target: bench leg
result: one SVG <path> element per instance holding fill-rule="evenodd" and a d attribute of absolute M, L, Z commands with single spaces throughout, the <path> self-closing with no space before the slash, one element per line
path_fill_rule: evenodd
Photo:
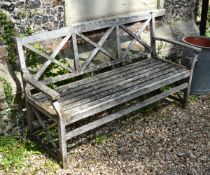
<path fill-rule="evenodd" d="M 190 61 L 190 66 L 191 74 L 188 81 L 189 82 L 189 86 L 188 88 L 184 90 L 184 98 L 182 106 L 184 108 L 186 108 L 188 104 L 190 92 L 191 90 L 191 85 L 193 76 L 194 70 L 197 60 L 199 53 L 196 53 L 194 57 L 190 60 L 191 62 Z"/>
<path fill-rule="evenodd" d="M 26 114 L 27 112 L 26 116 L 27 114 L 27 118 L 28 132 L 30 137 L 32 137 L 33 133 L 33 126 L 34 114 L 32 110 L 31 106 L 27 101 L 26 104 Z"/>
<path fill-rule="evenodd" d="M 190 87 L 186 89 L 184 89 L 184 95 L 182 104 L 182 108 L 187 108 L 189 100 L 190 88 Z"/>
<path fill-rule="evenodd" d="M 66 129 L 64 123 L 61 121 L 59 121 L 58 131 L 59 135 L 59 154 L 60 154 L 59 156 L 62 163 L 62 166 L 65 170 L 67 167 L 67 150 L 66 135 Z"/>

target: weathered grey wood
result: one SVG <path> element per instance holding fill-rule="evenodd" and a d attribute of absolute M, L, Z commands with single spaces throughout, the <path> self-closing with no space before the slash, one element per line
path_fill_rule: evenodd
<path fill-rule="evenodd" d="M 74 115 L 69 111 L 70 112 L 66 111 L 65 113 L 66 123 L 73 123 L 80 120 L 95 114 L 97 113 L 118 105 L 135 98 L 147 93 L 151 92 L 167 85 L 175 82 L 185 78 L 189 77 L 189 71 L 185 71 L 185 72 L 178 73 L 174 75 L 160 81 L 154 80 L 154 83 L 151 83 L 147 85 L 142 84 L 142 88 L 139 88 L 133 89 L 129 92 L 124 92 L 120 94 L 120 97 L 117 93 L 114 95 L 119 97 L 111 98 L 110 100 L 110 96 L 108 100 L 98 104 L 92 106 L 87 109 L 85 109 L 78 111 L 73 111 L 75 112 Z"/>
<path fill-rule="evenodd" d="M 108 29 L 100 40 L 98 44 L 99 47 L 95 48 L 85 63 L 82 68 L 82 70 L 84 70 L 89 66 L 91 62 L 95 57 L 100 49 L 107 39 L 114 29 L 114 27 L 110 27 L 112 28 Z"/>
<path fill-rule="evenodd" d="M 192 80 L 195 66 L 198 58 L 198 54 L 195 54 L 195 55 L 191 61 L 191 65 L 190 69 L 191 69 L 190 71 L 189 84 L 188 88 L 184 90 L 184 97 L 182 107 L 185 108 L 187 107 L 190 93 L 191 89 Z"/>
<path fill-rule="evenodd" d="M 19 60 L 22 72 L 28 72 L 26 67 L 25 54 L 24 56 L 23 46 L 21 42 L 20 38 L 16 38 L 17 48 L 19 56 Z"/>
<path fill-rule="evenodd" d="M 53 31 L 17 39 L 21 68 L 24 73 L 23 77 L 27 84 L 25 89 L 28 108 L 31 106 L 39 121 L 46 132 L 49 129 L 41 119 L 42 114 L 51 119 L 58 125 L 59 145 L 58 159 L 62 161 L 63 168 L 67 168 L 67 140 L 111 121 L 170 95 L 181 90 L 185 90 L 183 106 L 187 103 L 193 70 L 196 62 L 196 57 L 192 58 L 191 71 L 185 67 L 159 58 L 153 59 L 142 60 L 141 56 L 150 55 L 156 56 L 155 41 L 159 40 L 189 48 L 186 44 L 155 37 L 155 17 L 165 15 L 165 10 L 155 10 L 154 13 L 144 12 L 137 15 L 99 20 L 91 21 Z M 66 133 L 66 126 L 78 121 L 102 112 L 146 94 L 157 90 L 180 80 L 184 83 L 158 95 L 153 96 L 137 104 L 132 105 L 117 112 Z M 34 77 L 28 74 L 24 56 L 23 46 L 48 59 Z M 30 43 L 53 39 L 60 37 L 65 37 L 50 56 L 34 48 Z M 72 68 L 70 58 L 65 59 L 69 63 L 69 67 L 55 59 L 57 55 L 71 37 L 74 56 L 74 64 Z M 53 62 L 71 73 L 60 75 L 50 79 L 38 81 L 48 67 Z M 88 58 L 80 58 L 77 39 L 79 37 L 95 47 Z M 97 73 L 97 75 L 93 74 L 87 78 L 63 85 L 54 90 L 50 89 L 47 85 L 65 80 L 92 72 Z M 111 52 L 102 47 L 113 31 L 115 32 L 114 42 L 117 46 L 117 56 L 113 56 Z M 93 31 L 100 29 L 108 29 L 97 44 L 83 34 L 86 32 Z M 127 47 L 125 52 L 122 53 L 120 36 L 122 29 L 134 38 Z M 141 33 L 150 22 L 151 47 L 141 40 Z M 129 30 L 125 25 L 142 20 L 146 21 L 136 34 Z M 98 65 L 93 64 L 98 52 L 102 52 L 112 60 Z M 128 56 L 129 51 L 133 48 L 137 41 L 146 48 L 145 50 L 134 55 Z M 42 92 L 32 94 L 34 88 Z M 109 70 L 103 70 L 104 72 L 98 71 L 104 68 L 109 68 Z M 82 67 L 80 61 L 85 61 Z M 30 115 L 29 124 L 32 118 Z M 194 51 L 199 52 L 199 48 Z M 37 135 L 34 131 L 32 135 Z M 47 138 L 52 141 L 51 137 Z M 54 149 L 57 149 L 54 144 Z"/>
<path fill-rule="evenodd" d="M 177 45 L 184 47 L 189 48 L 197 52 L 201 52 L 202 50 L 202 49 L 189 45 L 184 43 L 172 40 L 164 38 L 156 37 L 153 38 L 156 40 L 162 41 Z"/>
<path fill-rule="evenodd" d="M 133 48 L 137 41 L 135 37 L 133 41 L 132 40 L 125 52 L 122 57 L 124 60 L 126 58 L 130 50 Z M 150 22 L 151 18 L 149 18 L 138 31 L 136 34 L 136 37 L 140 37 L 141 34 Z"/>
<path fill-rule="evenodd" d="M 106 50 L 103 48 L 98 44 L 97 44 L 84 35 L 83 34 L 79 34 L 77 35 L 81 37 L 81 38 L 89 43 L 93 46 L 97 48 L 102 52 L 108 56 L 109 57 L 113 59 L 116 59 L 115 56 L 114 56 Z"/>
<path fill-rule="evenodd" d="M 47 153 L 55 159 L 58 160 L 60 160 L 60 158 L 57 153 L 57 152 L 52 151 L 51 147 L 48 146 L 50 145 L 47 145 L 39 138 L 35 135 L 33 135 L 32 138 L 33 141 L 39 145 L 41 145 L 44 149 L 44 151 L 45 149 Z"/>
<path fill-rule="evenodd" d="M 116 37 L 117 51 L 118 59 L 121 59 L 121 42 L 119 30 L 120 30 L 119 25 L 118 24 L 116 27 Z"/>
<path fill-rule="evenodd" d="M 153 75 L 152 71 L 146 73 L 138 79 L 138 75 L 137 77 L 128 79 L 128 81 L 120 82 L 112 87 L 108 86 L 106 90 L 104 92 L 102 89 L 102 93 L 97 93 L 95 94 L 93 89 L 93 93 L 89 92 L 87 99 L 79 98 L 81 97 L 73 97 L 72 102 L 75 104 L 72 104 L 74 107 L 71 109 L 70 105 L 69 101 L 67 98 L 66 102 L 62 102 L 62 107 L 63 105 L 68 106 L 67 110 L 69 111 L 71 110 L 71 115 L 75 111 L 76 113 L 78 109 L 80 110 L 84 108 L 85 109 L 87 109 L 95 104 L 100 105 L 100 103 L 106 102 L 106 101 L 110 99 L 114 99 L 116 96 L 117 98 L 121 95 L 131 91 L 139 89 L 148 84 L 154 81 L 154 79 L 157 81 L 161 81 L 164 76 L 164 78 L 170 75 L 175 75 L 173 74 L 181 72 L 184 70 L 176 70 L 176 68 L 172 68 L 170 67 L 167 69 L 168 68 L 161 70 L 161 68 L 158 74 L 156 70 Z M 76 105 L 75 105 L 80 104 L 77 110 Z M 83 101 L 88 103 L 82 103 Z M 78 98 L 78 103 L 77 103 L 76 102 Z M 62 109 L 65 110 L 65 109 L 66 108 Z"/>
<path fill-rule="evenodd" d="M 58 46 L 50 56 L 51 59 L 54 59 L 60 51 L 68 41 L 70 39 L 71 35 L 67 35 L 61 42 Z M 42 67 L 36 74 L 34 78 L 38 80 L 43 74 L 48 67 L 52 62 L 53 61 L 50 60 L 46 61 Z"/>
<path fill-rule="evenodd" d="M 79 95 L 75 95 L 72 97 L 70 96 L 71 94 L 69 96 L 65 96 L 65 101 L 61 101 L 61 104 L 63 108 L 68 108 L 68 110 L 72 109 L 85 104 L 87 103 L 103 97 L 106 96 L 113 94 L 116 92 L 121 91 L 126 88 L 133 87 L 141 82 L 144 82 L 144 77 L 153 76 L 153 75 L 157 76 L 160 75 L 160 71 L 164 71 L 167 72 L 170 70 L 176 70 L 173 68 L 167 70 L 166 68 L 162 67 L 163 69 L 156 68 L 156 70 L 154 66 L 155 71 L 146 71 L 141 74 L 138 74 L 134 76 L 132 75 L 128 77 L 125 78 L 125 80 L 116 82 L 112 84 L 104 84 L 101 88 L 97 86 L 95 87 L 97 88 L 91 88 L 87 89 L 89 90 L 87 93 L 85 89 L 84 91 L 80 93 L 80 91 L 77 93 L 75 93 Z"/>
<path fill-rule="evenodd" d="M 139 67 L 145 66 L 145 65 L 154 63 L 157 60 L 153 59 L 144 60 L 139 62 L 138 62 L 125 66 L 106 72 L 105 72 L 102 74 L 95 75 L 95 76 L 80 80 L 81 81 L 73 82 L 73 83 L 61 86 L 56 89 L 58 92 L 62 92 L 63 95 L 63 91 L 69 91 L 71 89 L 81 86 L 87 85 L 88 88 L 88 84 L 90 84 L 94 86 L 98 84 L 100 84 L 105 80 L 103 79 L 111 78 L 118 74 L 123 74 L 128 71 L 132 69 L 137 69 Z M 157 63 L 161 63 L 161 61 L 157 61 Z M 105 81 L 107 81 L 106 79 Z"/>
<path fill-rule="evenodd" d="M 73 73 L 61 75 L 59 75 L 55 77 L 49 79 L 43 80 L 42 81 L 43 83 L 47 85 L 53 83 L 55 83 L 66 80 L 67 79 L 73 78 L 77 76 L 83 75 L 84 74 L 93 72 L 97 70 L 99 70 L 113 66 L 122 63 L 122 60 L 120 59 L 115 59 L 117 60 L 113 60 L 102 63 L 100 65 L 96 65 L 88 67 L 87 69 L 78 73 Z M 137 55 L 131 56 L 126 59 L 129 61 L 131 61 L 135 59 L 145 57 L 145 54 L 141 53 L 140 53 Z"/>
<path fill-rule="evenodd" d="M 85 74 L 90 73 L 95 71 L 105 69 L 103 68 L 108 68 L 112 66 L 121 64 L 122 62 L 122 60 L 120 59 L 115 59 L 117 60 L 113 60 L 102 63 L 101 64 L 88 67 L 86 70 L 82 71 L 81 72 L 76 74 L 77 73 L 72 73 L 63 75 L 59 75 L 55 77 L 49 79 L 43 80 L 41 81 L 45 84 L 48 84 L 55 83 L 68 79 L 72 78 Z M 144 53 L 139 53 L 139 54 L 131 56 L 127 58 L 127 61 L 131 61 L 142 58 L 146 56 Z"/>
<path fill-rule="evenodd" d="M 79 89 L 74 88 L 70 90 L 64 91 L 60 94 L 62 94 L 62 99 L 60 99 L 60 103 L 61 101 L 63 106 L 63 101 L 74 101 L 74 103 L 81 98 L 81 100 L 84 96 L 88 96 L 92 97 L 93 99 L 96 94 L 100 95 L 100 92 L 104 92 L 104 91 L 108 93 L 110 89 L 111 90 L 115 89 L 119 86 L 121 87 L 119 88 L 124 88 L 124 84 L 127 86 L 135 81 L 139 81 L 143 79 L 152 75 L 159 72 L 161 75 L 160 71 L 163 71 L 170 68 L 173 68 L 173 70 L 177 70 L 171 65 L 169 65 L 163 63 L 159 64 L 155 64 L 152 66 L 146 65 L 141 69 L 133 70 L 129 70 L 127 73 L 125 72 L 114 75 L 112 77 L 103 79 L 98 83 L 93 82 L 93 86 L 92 84 L 87 82 L 87 85 L 86 83 L 78 87 Z"/>
<path fill-rule="evenodd" d="M 47 126 L 46 127 L 48 130 L 56 127 L 57 125 L 58 127 L 58 124 L 54 122 L 51 124 L 50 124 Z M 33 133 L 36 134 L 40 133 L 40 130 L 37 130 Z"/>
<path fill-rule="evenodd" d="M 24 81 L 27 81 L 25 82 L 31 85 L 42 92 L 48 96 L 53 100 L 56 100 L 60 98 L 60 94 L 52 89 L 51 89 L 45 85 L 40 82 L 36 80 L 29 74 L 23 74 L 23 77 Z"/>
<path fill-rule="evenodd" d="M 33 129 L 33 123 L 34 117 L 35 117 L 33 112 L 32 111 L 31 105 L 30 104 L 27 100 L 26 98 L 26 102 L 27 116 L 27 121 L 28 131 L 30 138 L 32 135 L 34 127 Z"/>
<path fill-rule="evenodd" d="M 77 72 L 80 72 L 81 68 L 79 60 L 79 56 L 78 49 L 77 41 L 76 34 L 73 34 L 72 39 L 73 46 L 74 52 L 74 62 L 75 68 Z"/>
<path fill-rule="evenodd" d="M 48 60 L 49 60 L 54 63 L 65 69 L 70 72 L 74 72 L 74 71 L 71 67 L 67 67 L 58 61 L 56 59 L 52 58 L 46 54 L 37 49 L 32 46 L 28 44 L 23 45 L 27 48 L 40 55 Z"/>
<path fill-rule="evenodd" d="M 107 116 L 95 121 L 85 125 L 81 127 L 69 132 L 66 136 L 67 140 L 68 140 L 79 135 L 96 128 L 110 122 L 128 114 L 133 112 L 146 106 L 162 99 L 172 94 L 188 87 L 188 85 L 189 84 L 185 83 L 170 90 L 160 94 L 152 97 L 141 102 L 132 106 L 128 107 L 127 108 L 113 114 Z"/>
<path fill-rule="evenodd" d="M 156 57 L 154 57 L 158 60 L 161 60 L 168 63 L 176 66 L 182 68 L 187 69 L 187 67 L 183 65 L 173 62 L 173 61 L 162 58 L 156 55 Z"/>
<path fill-rule="evenodd" d="M 96 81 L 92 84 L 87 82 L 87 85 L 85 82 L 84 84 L 74 88 L 71 88 L 62 92 L 60 92 L 62 99 L 61 97 L 59 101 L 62 107 L 62 108 L 66 108 L 70 109 L 76 107 L 78 104 L 81 105 L 85 102 L 90 101 L 94 99 L 97 99 L 103 95 L 104 96 L 124 88 L 128 86 L 134 86 L 134 84 L 130 84 L 134 81 L 136 81 L 135 84 L 137 83 L 145 77 L 151 76 L 156 73 L 158 73 L 157 75 L 161 74 L 160 71 L 164 71 L 168 68 L 173 68 L 169 70 L 175 70 L 172 65 L 167 65 L 163 63 L 161 64 L 154 64 L 154 66 L 151 66 L 147 65 L 138 71 L 139 70 L 135 70 L 132 72 L 126 72 L 129 74 L 118 74 L 109 78 L 105 79 L 102 81 L 96 84 Z M 35 98 L 39 99 L 40 102 L 44 102 L 48 99 L 43 97 L 46 97 L 44 96 L 37 96 L 36 94 Z"/>
<path fill-rule="evenodd" d="M 32 108 L 33 112 L 34 112 L 37 119 L 38 119 L 39 123 L 46 133 L 47 136 L 49 141 L 52 145 L 55 150 L 57 150 L 57 146 L 55 142 L 54 142 L 52 137 L 48 131 L 47 127 L 44 121 L 43 121 L 41 116 L 40 115 L 39 111 L 33 107 Z"/>
<path fill-rule="evenodd" d="M 155 17 L 153 13 L 151 13 L 150 29 L 150 41 L 152 53 L 153 58 L 154 57 L 156 57 L 156 52 L 157 54 L 156 50 L 156 46 L 155 33 L 155 28 L 156 30 L 155 23 Z"/>
<path fill-rule="evenodd" d="M 63 97 L 72 98 L 76 97 L 77 99 L 80 98 L 80 95 L 86 94 L 85 95 L 94 93 L 102 92 L 104 89 L 105 87 L 105 91 L 109 90 L 110 87 L 112 89 L 122 85 L 124 83 L 129 83 L 130 81 L 134 81 L 142 78 L 147 76 L 149 73 L 150 75 L 161 70 L 163 71 L 165 69 L 170 67 L 170 68 L 174 67 L 171 65 L 167 65 L 164 63 L 155 63 L 151 65 L 146 65 L 136 69 L 132 69 L 127 71 L 128 72 L 124 72 L 117 74 L 111 76 L 103 79 L 100 79 L 100 81 L 94 82 L 92 83 L 86 82 L 82 85 L 81 85 L 77 88 L 66 90 L 61 92 Z M 59 101 L 61 102 L 65 100 L 65 98 L 63 98 Z"/>
<path fill-rule="evenodd" d="M 139 36 L 135 36 L 137 35 L 135 34 L 123 25 L 120 25 L 121 28 L 131 36 L 142 45 L 148 50 L 150 51 L 151 50 L 149 45 L 147 45 Z"/>
<path fill-rule="evenodd" d="M 144 11 L 146 12 L 142 12 L 137 15 L 134 15 L 132 14 L 128 16 L 123 16 L 111 18 L 102 19 L 91 21 L 81 23 L 73 25 L 74 26 L 65 27 L 58 30 L 51 31 L 40 33 L 42 34 L 37 34 L 30 36 L 21 38 L 22 45 L 23 44 L 33 43 L 46 40 L 49 40 L 65 36 L 69 34 L 77 33 L 81 33 L 85 32 L 92 31 L 100 29 L 112 27 L 117 25 L 122 24 L 132 23 L 148 19 L 150 16 L 149 11 Z M 157 10 L 153 10 L 154 14 L 155 17 L 164 16 L 165 14 L 165 9 L 159 9 Z"/>
<path fill-rule="evenodd" d="M 62 162 L 62 167 L 66 169 L 67 167 L 67 145 L 66 140 L 67 142 L 66 137 L 66 131 L 64 119 L 61 112 L 60 104 L 58 102 L 54 102 L 53 105 L 58 115 L 59 119 L 58 126 L 59 142 L 60 158 L 60 159 Z"/>
<path fill-rule="evenodd" d="M 28 96 L 27 97 L 28 103 L 36 108 L 46 116 L 53 120 L 54 122 L 58 123 L 58 118 L 55 110 L 54 110 L 52 105 L 50 104 L 52 103 L 47 102 L 49 103 L 40 103 L 40 101 L 33 98 L 34 97 Z"/>
<path fill-rule="evenodd" d="M 68 94 L 75 94 L 76 91 L 81 91 L 85 89 L 93 87 L 97 87 L 99 88 L 106 85 L 107 84 L 117 82 L 115 81 L 120 82 L 117 80 L 120 80 L 129 76 L 128 73 L 131 74 L 138 72 L 137 74 L 140 74 L 147 71 L 143 69 L 149 69 L 147 68 L 155 66 L 159 64 L 160 64 L 159 68 L 161 65 L 165 65 L 167 63 L 158 60 L 157 62 L 155 59 L 150 59 L 152 60 L 146 60 L 128 65 L 114 70 L 97 75 L 96 76 L 85 79 L 69 84 L 58 87 L 56 90 L 57 91 L 61 94 L 62 97 L 67 95 Z M 33 96 L 39 99 L 41 98 L 42 94 L 38 93 L 40 94 L 36 94 Z M 60 99 L 60 102 L 64 100 L 62 99 Z"/>
<path fill-rule="evenodd" d="M 101 83 L 101 79 L 107 78 L 111 77 L 110 78 L 115 75 L 118 74 L 125 72 L 131 69 L 138 69 L 136 68 L 141 67 L 147 64 L 151 64 L 155 62 L 157 60 L 153 59 L 147 59 L 145 60 L 136 62 L 132 64 L 127 65 L 116 69 L 110 70 L 112 71 L 105 72 L 101 74 L 98 74 L 93 77 L 91 77 L 75 82 L 68 85 L 65 85 L 61 87 L 58 87 L 58 91 L 65 89 L 66 91 L 66 87 L 72 88 L 75 87 L 89 83 L 91 83 L 93 85 L 100 83 Z M 157 62 L 160 63 L 161 63 L 161 61 Z"/>

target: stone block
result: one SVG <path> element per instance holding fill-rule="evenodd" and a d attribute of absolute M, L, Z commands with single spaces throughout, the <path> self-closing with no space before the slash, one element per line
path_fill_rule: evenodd
<path fill-rule="evenodd" d="M 6 98 L 3 87 L 1 83 L 1 80 L 0 83 L 0 111 L 3 110 L 4 110 L 8 108 L 8 104 L 7 103 Z"/>
<path fill-rule="evenodd" d="M 32 9 L 35 8 L 40 8 L 41 6 L 41 1 L 39 0 L 26 0 L 26 5 L 27 7 Z"/>
<path fill-rule="evenodd" d="M 14 72 L 14 71 L 9 63 L 8 55 L 5 46 L 0 46 L 0 78 L 2 78 L 6 80 L 11 86 L 12 88 L 12 94 L 15 98 L 21 94 L 22 92 L 22 82 L 20 74 L 20 72 Z"/>
<path fill-rule="evenodd" d="M 0 64 L 7 64 L 9 62 L 8 58 L 8 54 L 5 46 L 1 46 L 0 44 Z"/>

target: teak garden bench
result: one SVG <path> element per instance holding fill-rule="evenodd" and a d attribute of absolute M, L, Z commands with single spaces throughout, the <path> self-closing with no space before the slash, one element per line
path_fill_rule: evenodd
<path fill-rule="evenodd" d="M 55 157 L 62 162 L 63 167 L 67 168 L 67 141 L 86 132 L 133 112 L 150 104 L 172 95 L 177 92 L 183 92 L 179 100 L 185 108 L 187 104 L 193 71 L 196 61 L 199 49 L 180 42 L 159 38 L 155 36 L 155 18 L 160 17 L 165 15 L 165 9 L 160 9 L 152 12 L 143 12 L 137 15 L 135 14 L 128 16 L 98 20 L 76 24 L 72 26 L 21 38 L 17 38 L 17 44 L 24 85 L 27 109 L 28 126 L 30 135 Z M 174 44 L 191 49 L 195 51 L 195 56 L 189 60 L 190 66 L 186 66 L 163 59 L 158 58 L 156 52 L 156 42 L 157 40 Z M 45 60 L 36 73 L 28 68 L 27 57 L 28 50 L 32 51 Z M 36 48 L 34 44 L 49 40 L 56 40 L 61 37 L 61 42 L 50 55 L 43 51 Z M 48 78 L 44 76 L 45 72 L 50 70 L 52 64 L 65 70 L 63 74 Z M 73 50 L 73 57 L 65 57 L 65 63 L 56 56 L 66 47 Z M 79 46 L 86 42 L 93 48 L 84 59 Z M 140 34 L 147 28 L 150 32 L 150 44 L 143 41 Z M 100 30 L 102 38 L 98 41 L 89 37 L 88 32 L 95 33 Z M 129 26 L 137 22 L 141 24 L 137 32 L 132 32 Z M 133 39 L 123 48 L 123 40 L 125 36 Z M 139 52 L 132 53 L 136 44 L 141 45 Z M 103 54 L 110 59 L 98 59 L 99 52 Z M 170 85 L 174 85 L 169 88 L 162 89 Z M 111 44 L 104 44 L 111 40 Z M 55 89 L 51 84 L 56 84 Z"/>

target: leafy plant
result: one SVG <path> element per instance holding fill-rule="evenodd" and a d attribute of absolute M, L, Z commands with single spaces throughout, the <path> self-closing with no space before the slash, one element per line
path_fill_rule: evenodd
<path fill-rule="evenodd" d="M 192 95 L 189 97 L 190 101 L 194 102 L 198 100 L 198 96 L 194 95 Z"/>
<path fill-rule="evenodd" d="M 158 45 L 157 52 L 158 55 L 162 53 L 162 51 L 161 50 L 165 48 L 166 48 L 167 44 L 161 41 Z"/>
<path fill-rule="evenodd" d="M 6 46 L 8 53 L 9 59 L 11 63 L 15 63 L 16 60 L 15 43 L 14 39 L 15 35 L 14 24 L 9 20 L 7 16 L 4 12 L 0 10 L 0 29 L 2 29 L 2 31 L 0 31 L 0 42 L 4 43 Z"/>
<path fill-rule="evenodd" d="M 11 107 L 12 107 L 13 100 L 14 98 L 12 92 L 12 87 L 10 83 L 4 79 L 5 78 L 0 77 L 0 83 L 4 84 L 3 85 L 3 88 L 5 93 L 7 102 L 10 108 Z"/>
<path fill-rule="evenodd" d="M 209 6 L 208 15 L 207 27 L 206 36 L 209 37 L 210 37 L 210 8 Z"/>
<path fill-rule="evenodd" d="M 13 136 L 0 136 L 0 167 L 1 167 L 7 172 L 11 172 L 12 170 L 16 170 L 16 171 L 22 168 L 25 164 L 25 160 L 27 156 L 31 153 L 36 154 L 41 154 L 40 149 L 37 145 L 30 141 L 26 139 L 24 138 L 26 137 L 21 138 Z"/>
<path fill-rule="evenodd" d="M 96 136 L 95 140 L 96 144 L 100 144 L 98 145 L 105 144 L 106 143 L 108 139 L 107 136 L 103 135 L 99 135 L 97 136 Z"/>
<path fill-rule="evenodd" d="M 12 168 L 18 169 L 22 167 L 24 163 L 24 157 L 26 156 L 26 152 L 25 149 L 20 141 L 18 141 L 18 139 L 14 137 L 4 137 L 0 136 L 0 155 L 1 159 L 0 164 L 7 172 L 10 168 L 14 167 Z"/>

